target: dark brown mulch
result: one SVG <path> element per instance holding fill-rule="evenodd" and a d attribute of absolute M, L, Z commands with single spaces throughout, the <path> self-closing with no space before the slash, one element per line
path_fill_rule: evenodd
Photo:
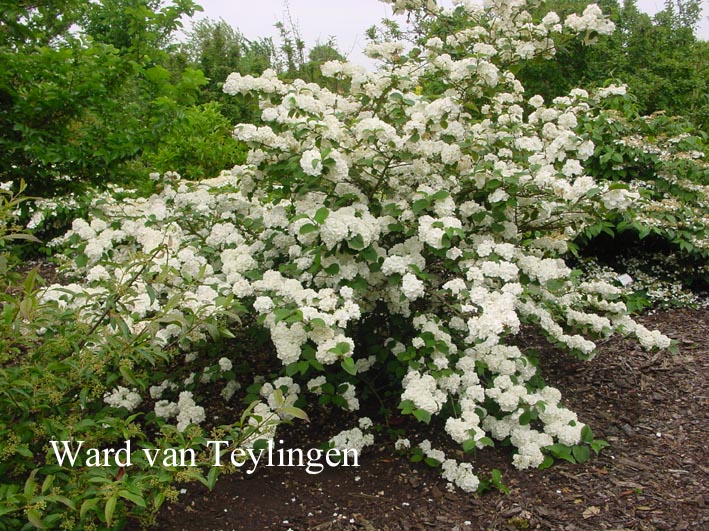
<path fill-rule="evenodd" d="M 372 531 L 419 530 L 442 531 L 539 529 L 543 530 L 694 531 L 709 529 L 709 496 L 708 427 L 709 310 L 673 310 L 642 317 L 642 322 L 679 340 L 679 355 L 645 353 L 635 342 L 615 339 L 603 345 L 597 358 L 587 363 L 575 361 L 545 349 L 541 358 L 542 371 L 547 381 L 563 390 L 566 403 L 611 446 L 583 466 L 562 463 L 544 471 L 516 471 L 504 449 L 485 450 L 473 459 L 474 466 L 484 474 L 494 468 L 502 470 L 504 482 L 512 491 L 507 495 L 494 491 L 481 496 L 447 492 L 436 471 L 391 455 L 386 447 L 362 454 L 359 468 L 326 469 L 321 475 L 309 475 L 299 468 L 259 468 L 252 478 L 237 474 L 221 478 L 213 492 L 191 484 L 177 504 L 163 508 L 156 528 L 165 531 L 295 530 Z M 322 440 L 322 430 L 332 431 L 333 426 L 314 426 L 308 438 Z M 427 427 L 420 424 L 419 435 L 424 439 Z"/>

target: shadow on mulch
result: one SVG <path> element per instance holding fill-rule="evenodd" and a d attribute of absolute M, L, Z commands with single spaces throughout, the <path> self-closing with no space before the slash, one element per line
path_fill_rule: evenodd
<path fill-rule="evenodd" d="M 505 450 L 485 450 L 472 459 L 475 468 L 484 474 L 498 467 L 511 494 L 489 492 L 481 496 L 447 491 L 437 472 L 421 464 L 412 464 L 402 458 L 392 457 L 388 447 L 362 453 L 359 468 L 326 468 L 320 475 L 309 475 L 301 468 L 258 468 L 254 475 L 238 474 L 220 478 L 213 493 L 192 484 L 176 504 L 163 507 L 155 528 L 164 531 L 307 531 L 411 531 L 525 530 L 594 531 L 599 530 L 676 531 L 709 529 L 709 469 L 706 465 L 708 430 L 709 310 L 672 310 L 640 318 L 647 327 L 659 329 L 680 343 L 679 355 L 644 353 L 635 342 L 616 339 L 606 343 L 592 362 L 578 362 L 539 344 L 541 372 L 547 381 L 563 390 L 565 403 L 593 428 L 597 438 L 607 439 L 611 446 L 582 466 L 562 462 L 545 471 L 515 471 Z M 284 446 L 307 448 L 307 440 L 323 440 L 323 430 L 330 431 L 335 427 L 312 424 L 309 433 L 294 433 Z M 434 435 L 420 424 L 414 442 Z"/>

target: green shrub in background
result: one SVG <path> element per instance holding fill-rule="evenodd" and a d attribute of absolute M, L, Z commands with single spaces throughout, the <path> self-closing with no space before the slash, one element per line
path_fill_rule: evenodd
<path fill-rule="evenodd" d="M 577 242 L 583 247 L 600 234 L 611 236 L 630 231 L 642 240 L 650 236 L 667 243 L 665 252 L 678 253 L 694 261 L 705 262 L 709 259 L 709 166 L 706 154 L 707 146 L 707 135 L 682 118 L 671 117 L 662 112 L 647 116 L 637 116 L 632 105 L 624 103 L 625 98 L 611 98 L 607 101 L 607 109 L 596 118 L 581 121 L 579 127 L 590 135 L 596 146 L 595 150 L 587 165 L 589 174 L 619 189 L 629 189 L 641 195 L 641 200 L 632 210 L 620 215 L 610 217 L 586 229 Z M 697 274 L 706 275 L 699 267 Z"/>
<path fill-rule="evenodd" d="M 536 9 L 542 12 L 551 9 L 563 16 L 583 10 L 589 3 L 597 3 L 618 27 L 613 35 L 593 36 L 598 41 L 591 48 L 581 43 L 555 38 L 555 45 L 558 51 L 554 61 L 542 58 L 534 58 L 523 65 L 518 75 L 527 90 L 540 94 L 548 100 L 565 94 L 575 86 L 602 86 L 609 75 L 628 84 L 629 90 L 635 96 L 640 114 L 647 115 L 663 110 L 672 115 L 681 115 L 690 120 L 700 129 L 709 132 L 709 42 L 696 37 L 695 31 L 703 16 L 701 0 L 677 0 L 661 2 L 665 7 L 652 17 L 639 9 L 637 0 L 548 0 Z"/>
<path fill-rule="evenodd" d="M 160 143 L 143 154 L 142 161 L 147 167 L 161 173 L 174 170 L 189 179 L 198 179 L 218 175 L 222 170 L 230 168 L 245 161 L 246 148 L 235 140 L 231 134 L 233 127 L 229 120 L 220 113 L 221 105 L 215 102 L 188 108 L 182 111 L 162 137 Z"/>
<path fill-rule="evenodd" d="M 145 146 L 155 145 L 181 107 L 193 105 L 200 89 L 207 81 L 202 72 L 188 67 L 172 73 L 162 66 L 166 59 L 165 47 L 184 15 L 191 16 L 199 7 L 190 0 L 179 0 L 166 6 L 155 0 L 104 0 L 97 2 L 64 1 L 31 3 L 0 0 L 0 25 L 8 31 L 0 31 L 0 153 L 0 182 L 27 180 L 29 193 L 46 196 L 78 190 L 85 183 L 99 184 L 126 178 L 125 165 L 139 156 Z"/>

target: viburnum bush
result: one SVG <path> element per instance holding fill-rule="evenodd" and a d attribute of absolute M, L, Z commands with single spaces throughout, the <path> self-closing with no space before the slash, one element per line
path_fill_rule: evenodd
<path fill-rule="evenodd" d="M 681 253 L 700 262 L 709 259 L 709 168 L 706 145 L 706 136 L 680 117 L 668 117 L 663 112 L 648 116 L 637 116 L 617 98 L 609 98 L 605 103 L 606 110 L 583 121 L 583 127 L 598 146 L 587 167 L 589 173 L 600 178 L 625 184 L 641 196 L 641 200 L 629 211 L 586 229 L 585 236 L 594 236 L 606 229 L 619 232 L 633 231 L 641 238 L 651 235 L 667 242 Z"/>
<path fill-rule="evenodd" d="M 438 18 L 438 35 L 412 47 L 402 42 L 373 43 L 367 52 L 380 61 L 375 72 L 347 62 L 326 62 L 322 73 L 350 88 L 342 94 L 303 81 L 283 82 L 271 70 L 258 77 L 230 75 L 223 89 L 239 101 L 260 103 L 262 123 L 236 125 L 235 138 L 250 145 L 247 162 L 213 179 L 193 182 L 172 174 L 157 176 L 159 192 L 148 198 L 96 198 L 89 219 L 76 219 L 70 232 L 54 244 L 62 246 L 77 284 L 50 286 L 41 297 L 46 303 L 80 311 L 79 318 L 91 322 L 106 309 L 86 303 L 87 296 L 122 278 L 134 279 L 113 307 L 116 334 L 137 334 L 153 329 L 154 344 L 166 350 L 181 350 L 187 367 L 199 364 L 198 345 L 242 329 L 267 329 L 283 372 L 274 382 L 257 376 L 249 393 L 260 400 L 254 411 L 263 417 L 276 410 L 286 419 L 299 410 L 283 409 L 295 404 L 310 408 L 332 404 L 355 412 L 371 378 L 387 376 L 398 388 L 400 411 L 427 423 L 437 416 L 447 435 L 466 450 L 510 442 L 517 468 L 540 467 L 554 458 L 585 461 L 592 433 L 562 402 L 561 391 L 543 383 L 533 355 L 516 344 L 522 327 L 534 329 L 572 356 L 591 359 L 598 339 L 617 333 L 635 336 L 646 349 L 670 347 L 670 339 L 631 320 L 615 284 L 587 280 L 562 259 L 574 237 L 612 212 L 623 212 L 641 197 L 624 183 L 603 182 L 586 174 L 584 164 L 597 148 L 579 120 L 597 113 L 604 98 L 624 91 L 614 85 L 591 94 L 579 89 L 551 102 L 527 94 L 513 73 L 517 63 L 538 54 L 553 55 L 552 33 L 580 34 L 588 40 L 614 29 L 595 5 L 562 21 L 552 12 L 537 22 L 526 12 L 526 1 L 457 2 L 450 34 L 439 37 L 449 13 L 431 0 L 396 0 L 394 10 L 409 10 L 419 19 Z M 122 375 L 104 397 L 106 405 L 135 414 L 145 402 L 179 431 L 205 420 L 193 393 L 184 401 L 174 394 L 206 377 L 197 371 L 186 381 L 168 378 L 150 388 Z M 410 442 L 402 437 L 396 444 L 441 465 L 443 478 L 469 492 L 480 485 L 470 463 L 449 459 L 428 440 Z M 362 447 L 373 442 L 368 420 L 362 419 L 358 426 L 336 437 L 331 444 Z M 224 380 L 223 397 L 230 400 L 236 384 Z M 224 367 L 240 359 L 224 359 Z M 261 436 L 274 437 L 271 427 Z"/>

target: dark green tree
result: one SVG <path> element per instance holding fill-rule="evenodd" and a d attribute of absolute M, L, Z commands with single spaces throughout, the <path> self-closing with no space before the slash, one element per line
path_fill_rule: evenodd
<path fill-rule="evenodd" d="M 97 183 L 125 176 L 126 164 L 136 158 L 145 146 L 157 141 L 175 106 L 194 103 L 199 87 L 205 83 L 204 76 L 196 70 L 186 69 L 174 78 L 161 64 L 166 55 L 161 47 L 180 24 L 180 18 L 193 14 L 199 7 L 190 0 L 177 0 L 166 7 L 152 0 L 106 0 L 96 3 L 71 0 L 14 2 L 0 2 L 0 137 L 0 181 L 26 179 L 31 194 L 49 193 L 89 182 Z"/>
<path fill-rule="evenodd" d="M 185 42 L 175 48 L 172 60 L 202 71 L 209 82 L 201 89 L 199 103 L 219 102 L 220 112 L 232 122 L 251 121 L 256 118 L 251 109 L 238 105 L 234 99 L 226 96 L 221 89 L 229 74 L 236 72 L 243 74 L 259 75 L 266 69 L 271 67 L 276 52 L 271 38 L 264 38 L 252 41 L 247 39 L 238 31 L 223 20 L 216 21 L 206 18 L 194 22 Z"/>

